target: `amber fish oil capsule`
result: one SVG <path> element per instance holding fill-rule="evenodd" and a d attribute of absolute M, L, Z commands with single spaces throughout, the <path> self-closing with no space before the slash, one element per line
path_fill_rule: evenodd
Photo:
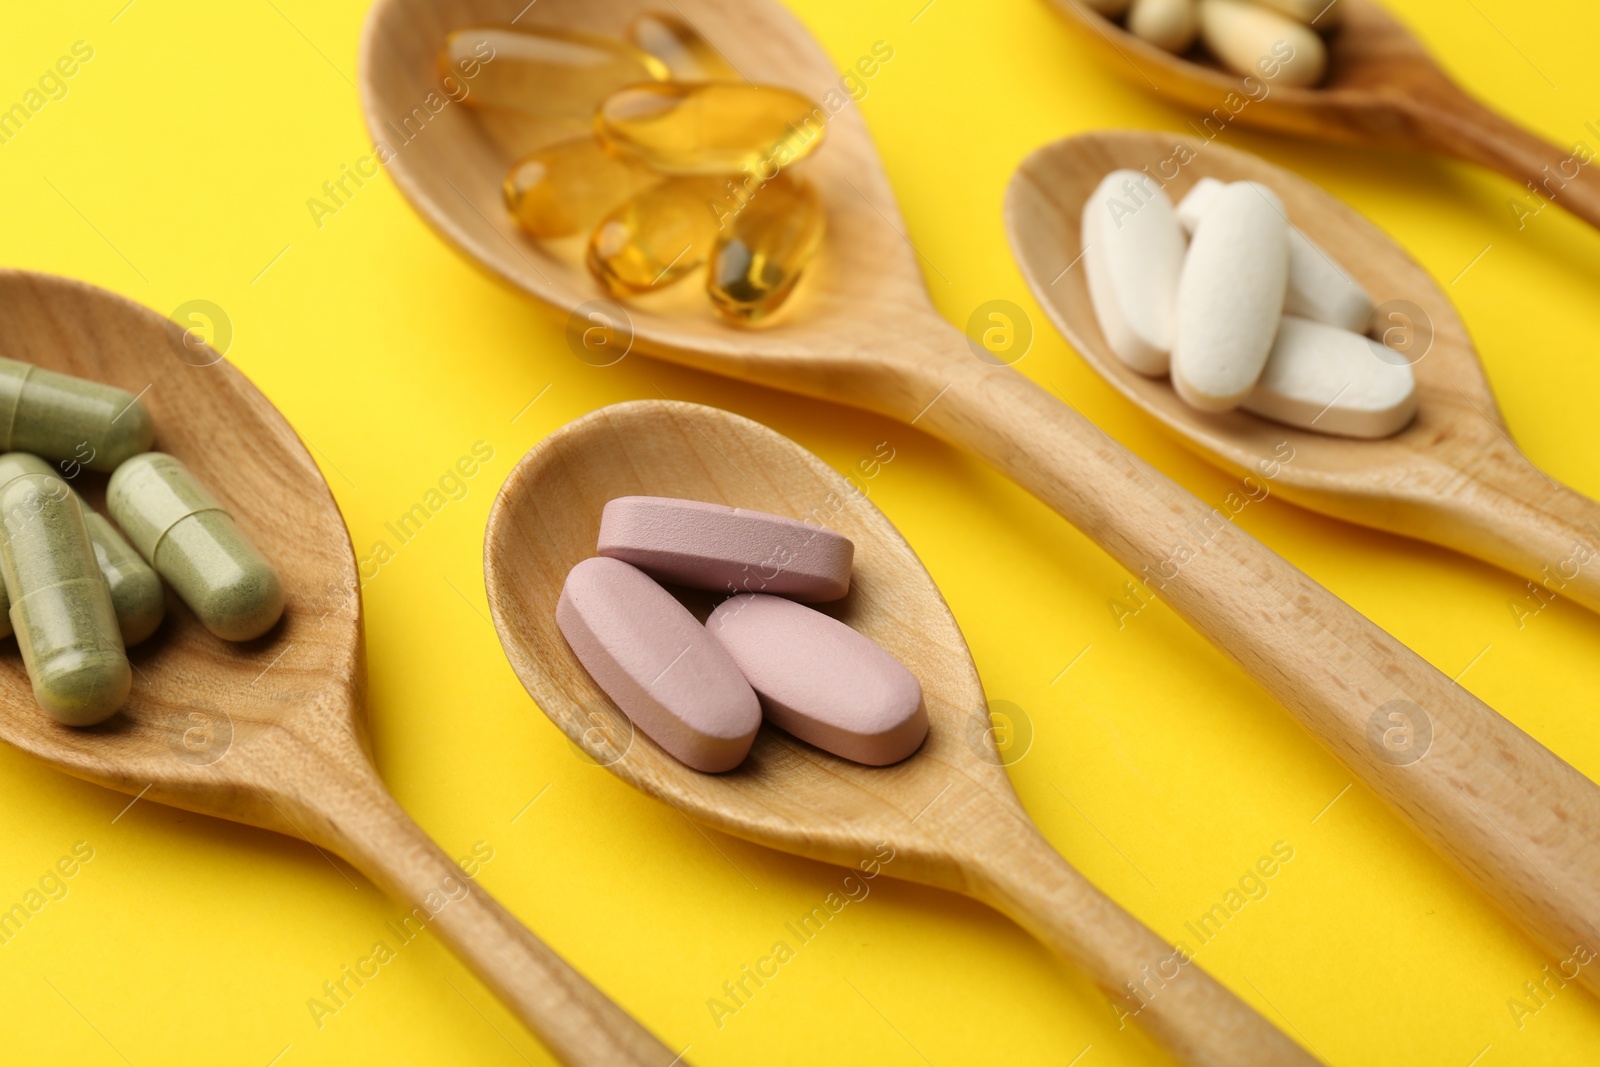
<path fill-rule="evenodd" d="M 597 133 L 610 150 L 666 174 L 730 174 L 745 171 L 763 180 L 814 151 L 824 139 L 825 123 L 822 111 L 807 97 L 788 89 L 773 86 L 723 82 L 693 83 L 670 82 L 630 86 L 607 97 L 594 115 Z"/>
<path fill-rule="evenodd" d="M 163 453 L 145 453 L 127 461 L 112 476 L 107 491 L 107 508 L 138 551 L 173 588 L 210 632 L 225 640 L 242 641 L 261 636 L 276 623 L 284 608 L 284 593 L 277 572 L 240 531 L 231 516 L 180 461 Z"/>
<path fill-rule="evenodd" d="M 626 39 L 644 51 L 661 60 L 671 72 L 672 80 L 683 82 L 740 80 L 740 75 L 720 52 L 683 18 L 661 12 L 647 11 L 635 17 L 629 24 L 625 32 Z"/>
<path fill-rule="evenodd" d="M 604 149 L 592 135 L 542 148 L 518 160 L 507 174 L 503 190 L 506 205 L 526 233 L 540 239 L 567 237 L 587 233 L 615 207 L 661 179 L 657 174 L 619 159 Z"/>
<path fill-rule="evenodd" d="M 661 61 L 626 42 L 614 38 L 557 28 L 522 29 L 484 26 L 456 30 L 446 37 L 438 62 L 446 76 L 476 66 L 477 74 L 462 101 L 472 106 L 505 108 L 536 116 L 588 121 L 600 101 L 623 87 L 637 83 L 664 80 L 670 75 Z"/>
<path fill-rule="evenodd" d="M 0 488 L 0 572 L 12 597 L 9 614 L 37 702 L 44 711 L 66 725 L 87 726 L 102 722 L 122 707 L 131 688 L 131 674 L 109 592 L 97 565 L 79 499 L 61 480 L 51 475 L 23 474 Z"/>
<path fill-rule="evenodd" d="M 668 178 L 638 194 L 614 210 L 596 228 L 587 247 L 587 263 L 595 278 L 619 295 L 652 291 L 672 285 L 707 260 L 717 240 L 718 216 L 714 206 L 723 203 L 727 178 L 722 176 Z"/>
<path fill-rule="evenodd" d="M 47 370 L 16 360 L 0 358 L 0 450 L 30 453 L 51 460 L 72 460 L 92 470 L 109 471 L 128 458 L 149 448 L 155 429 L 146 407 L 132 394 L 119 388 Z"/>
<path fill-rule="evenodd" d="M 774 314 L 788 298 L 821 243 L 825 227 L 825 211 L 818 195 L 809 183 L 781 174 L 758 188 L 745 206 L 725 222 L 712 254 L 706 288 L 715 309 L 725 318 L 743 324 L 756 324 Z"/>
<path fill-rule="evenodd" d="M 134 550 L 107 520 L 80 501 L 95 558 L 109 590 L 124 646 L 138 645 L 152 634 L 163 618 L 165 607 L 163 585 L 155 572 Z M 14 452 L 0 455 L 0 489 L 16 478 L 26 475 L 61 477 L 60 472 L 49 463 L 32 454 Z M 0 609 L 9 608 L 9 597 L 0 586 Z M 11 633 L 7 616 L 0 638 Z"/>

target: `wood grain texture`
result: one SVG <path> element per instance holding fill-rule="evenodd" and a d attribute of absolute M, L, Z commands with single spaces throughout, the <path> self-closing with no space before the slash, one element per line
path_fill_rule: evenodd
<path fill-rule="evenodd" d="M 1179 963 L 1172 947 L 1100 892 L 1050 849 L 1025 816 L 994 747 L 983 690 L 960 630 L 932 579 L 887 518 L 818 458 L 768 428 L 723 411 L 674 401 L 640 401 L 606 407 L 565 426 L 541 442 L 513 469 L 493 507 L 485 545 L 486 584 L 495 625 L 514 669 L 539 706 L 571 739 L 614 773 L 694 818 L 756 843 L 850 867 L 890 854 L 883 873 L 974 895 L 1005 912 L 1094 979 L 1100 988 L 1178 1058 L 1192 1064 L 1295 1064 L 1316 1062 L 1193 963 Z M 781 514 L 828 526 L 856 544 L 852 590 L 844 600 L 818 607 L 872 638 L 908 666 L 922 686 L 931 726 L 923 748 L 900 764 L 876 769 L 840 759 L 764 725 L 745 764 L 723 775 L 701 774 L 681 764 L 632 727 L 581 666 L 555 625 L 555 607 L 569 569 L 594 553 L 602 509 L 609 499 L 631 495 L 676 496 Z M 1142 999 L 1129 988 L 1164 966 L 1170 977 Z"/>
<path fill-rule="evenodd" d="M 131 699 L 122 711 L 101 726 L 73 730 L 40 712 L 15 649 L 0 658 L 0 739 L 80 778 L 163 803 L 296 836 L 342 855 L 423 920 L 564 1063 L 666 1067 L 675 1056 L 551 951 L 462 872 L 390 798 L 373 768 L 364 712 L 362 613 L 354 552 L 337 505 L 307 451 L 280 414 L 237 370 L 158 314 L 106 291 L 74 281 L 18 271 L 0 271 L 0 354 L 140 393 L 157 424 L 155 447 L 178 457 L 209 487 L 283 576 L 288 603 L 281 622 L 263 638 L 235 645 L 212 636 L 174 596 L 157 634 L 128 653 L 136 675 Z M 72 483 L 96 503 L 103 493 L 104 477 L 83 473 Z"/>
<path fill-rule="evenodd" d="M 727 327 L 705 310 L 672 312 L 635 304 L 621 312 L 623 340 L 637 351 L 754 382 L 859 406 L 910 423 L 981 455 L 1065 516 L 1137 575 L 1170 559 L 1176 548 L 1202 539 L 1202 551 L 1157 593 L 1287 706 L 1333 752 L 1505 909 L 1542 947 L 1567 954 L 1576 942 L 1600 942 L 1600 789 L 1232 523 L 1212 537 L 1212 509 L 1146 464 L 1129 456 L 1075 410 L 1010 369 L 981 361 L 931 306 L 887 180 L 858 112 L 847 105 L 829 120 L 827 141 L 808 164 L 829 212 L 829 239 L 782 322 L 758 332 Z M 514 155 L 497 133 L 466 106 L 450 105 L 399 149 L 386 168 L 415 209 L 459 250 L 493 275 L 568 314 L 603 295 L 586 273 L 520 233 L 500 203 L 500 182 Z M 375 139 L 393 138 L 394 124 L 439 87 L 433 51 L 447 30 L 483 22 L 508 22 L 524 5 L 494 0 L 378 0 L 363 37 L 360 80 L 364 112 Z M 801 25 L 772 0 L 675 0 L 674 6 L 740 69 L 820 98 L 837 84 L 838 71 Z M 1413 704 L 1434 728 L 1429 754 L 1409 766 L 1390 763 L 1368 739 L 1368 726 L 1395 699 Z M 565 25 L 614 34 L 653 0 L 542 0 L 523 14 L 523 23 Z M 1457 402 L 1478 404 L 1497 432 L 1504 428 L 1481 377 L 1466 376 Z M 1421 285 L 1415 289 L 1449 341 L 1452 320 Z M 1556 512 L 1563 502 L 1529 501 Z"/>
<path fill-rule="evenodd" d="M 1012 249 L 1037 300 L 1079 353 L 1111 384 L 1197 452 L 1237 474 L 1261 476 L 1257 465 L 1286 441 L 1294 456 L 1272 479 L 1273 490 L 1306 507 L 1351 521 L 1441 544 L 1517 573 L 1540 587 L 1600 612 L 1600 504 L 1545 476 L 1515 447 L 1464 323 L 1434 280 L 1382 231 L 1343 202 L 1298 176 L 1244 152 L 1163 133 L 1104 130 L 1059 141 L 1036 151 L 1021 164 L 1007 192 L 1005 212 Z M 1291 428 L 1240 410 L 1221 414 L 1200 413 L 1181 401 L 1167 380 L 1138 375 L 1112 352 L 1098 326 L 1083 267 L 1062 271 L 1081 251 L 1081 207 L 1103 176 L 1115 168 L 1146 169 L 1169 180 L 1164 191 L 1176 204 L 1200 177 L 1263 182 L 1280 195 L 1292 223 L 1313 239 L 1382 305 L 1401 301 L 1416 305 L 1433 336 L 1431 346 L 1415 365 L 1420 413 L 1406 429 L 1388 439 L 1361 441 Z M 1181 166 L 1171 163 L 1182 147 L 1193 161 Z"/>
<path fill-rule="evenodd" d="M 1200 46 L 1179 57 L 1140 39 L 1077 0 L 1048 0 L 1103 64 L 1143 90 L 1153 91 L 1207 115 L 1219 110 L 1222 126 L 1234 121 L 1303 137 L 1432 153 L 1480 164 L 1534 189 L 1592 225 L 1600 226 L 1600 178 L 1592 165 L 1580 166 L 1569 149 L 1555 146 L 1482 104 L 1463 90 L 1434 61 L 1418 39 L 1375 0 L 1338 0 L 1345 23 L 1329 37 L 1329 72 L 1321 86 L 1311 88 L 1271 85 L 1263 98 L 1259 78 L 1254 92 L 1245 92 L 1238 76 L 1217 66 Z M 1250 97 L 1250 103 L 1238 108 L 1239 97 Z"/>

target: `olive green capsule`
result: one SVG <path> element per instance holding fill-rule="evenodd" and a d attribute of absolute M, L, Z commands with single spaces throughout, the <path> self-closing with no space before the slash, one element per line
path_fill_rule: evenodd
<path fill-rule="evenodd" d="M 29 453 L 53 460 L 74 461 L 92 470 L 110 471 L 130 457 L 148 449 L 153 438 L 153 423 L 147 409 L 133 394 L 119 388 L 46 370 L 12 359 L 0 358 L 0 450 Z"/>
<path fill-rule="evenodd" d="M 181 462 L 167 454 L 151 452 L 133 457 L 114 471 L 107 489 L 107 510 L 142 556 L 167 581 L 209 630 L 225 640 L 242 641 L 261 636 L 277 622 L 284 608 L 284 594 L 277 572 L 236 526 L 232 518 Z"/>
<path fill-rule="evenodd" d="M 128 647 L 141 643 L 153 633 L 163 618 L 165 607 L 163 587 L 159 577 L 106 519 L 86 505 L 82 505 L 95 557 L 111 596 L 124 645 Z M 0 488 L 19 476 L 30 474 L 60 477 L 60 472 L 39 457 L 26 453 L 14 452 L 0 455 Z M 0 613 L 9 610 L 9 595 L 0 584 Z M 11 634 L 8 616 L 0 630 L 0 639 Z"/>
<path fill-rule="evenodd" d="M 70 726 L 89 726 L 106 720 L 124 704 L 131 686 L 131 674 L 109 592 L 97 565 L 79 499 L 60 479 L 48 474 L 23 474 L 0 488 L 0 572 L 12 597 L 9 614 L 38 704 L 52 717 Z"/>

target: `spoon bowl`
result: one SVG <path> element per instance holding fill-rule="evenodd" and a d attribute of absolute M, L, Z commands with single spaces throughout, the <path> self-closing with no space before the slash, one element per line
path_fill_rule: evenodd
<path fill-rule="evenodd" d="M 347 530 L 327 485 L 289 424 L 243 376 L 194 335 L 146 308 L 81 282 L 13 270 L 0 271 L 0 352 L 39 366 L 116 385 L 140 396 L 157 424 L 155 447 L 179 458 L 208 486 L 283 577 L 287 603 L 282 620 L 264 637 L 237 645 L 216 638 L 182 605 L 173 601 L 157 634 L 128 652 L 135 674 L 132 694 L 121 712 L 96 728 L 67 728 L 40 712 L 18 655 L 0 655 L 0 739 L 69 774 L 150 800 L 295 836 L 343 856 L 396 899 L 412 907 L 412 918 L 436 933 L 565 1063 L 666 1065 L 673 1055 L 530 933 L 473 881 L 393 802 L 374 769 L 363 709 L 364 652 L 356 561 Z M 63 475 L 91 501 L 102 495 L 104 483 L 63 464 Z"/>
<path fill-rule="evenodd" d="M 1233 122 L 1314 139 L 1373 145 L 1396 150 L 1429 152 L 1482 165 L 1537 190 L 1539 199 L 1552 199 L 1592 225 L 1600 226 L 1600 180 L 1568 151 L 1551 144 L 1475 100 L 1444 72 L 1413 33 L 1375 0 L 1336 0 L 1344 22 L 1325 38 L 1329 51 L 1328 72 L 1320 86 L 1310 87 L 1280 86 L 1260 77 L 1247 81 L 1213 63 L 1200 46 L 1177 56 L 1143 40 L 1077 0 L 1047 0 L 1102 63 L 1134 84 L 1201 112 L 1205 135 L 1214 138 Z"/>
<path fill-rule="evenodd" d="M 1115 388 L 1197 452 L 1238 475 L 1258 477 L 1270 468 L 1275 489 L 1291 500 L 1329 515 L 1456 548 L 1544 585 L 1552 581 L 1548 568 L 1560 568 L 1552 589 L 1600 611 L 1600 568 L 1563 566 L 1580 544 L 1600 555 L 1600 504 L 1554 483 L 1516 450 L 1465 326 L 1441 288 L 1404 250 L 1363 216 L 1305 179 L 1243 152 L 1151 132 L 1103 131 L 1066 139 L 1040 149 L 1022 162 L 1007 192 L 1005 215 L 1013 251 L 1036 298 L 1076 350 Z M 1107 171 L 1146 168 L 1163 177 L 1175 171 L 1164 191 L 1176 204 L 1201 177 L 1262 183 L 1279 194 L 1289 218 L 1377 301 L 1376 328 L 1396 335 L 1395 361 L 1411 361 L 1417 382 L 1419 413 L 1405 429 L 1387 439 L 1359 440 L 1292 428 L 1240 410 L 1209 415 L 1184 404 L 1168 381 L 1134 372 L 1111 349 L 1100 330 L 1082 267 L 1063 270 L 1082 248 L 1082 206 Z"/>
<path fill-rule="evenodd" d="M 363 35 L 359 81 L 367 123 L 390 176 L 422 217 L 475 263 L 567 316 L 567 345 L 586 363 L 608 363 L 634 351 L 882 413 L 978 454 L 1067 518 L 1255 679 L 1429 841 L 1486 891 L 1547 950 L 1566 952 L 1600 910 L 1600 788 L 1248 534 L 1105 435 L 1067 402 L 1030 381 L 981 343 L 986 319 L 967 337 L 939 318 L 922 283 L 918 260 L 860 116 L 841 89 L 839 72 L 791 14 L 772 0 L 673 0 L 672 6 L 739 70 L 808 94 L 828 108 L 827 140 L 807 163 L 829 214 L 825 248 L 780 323 L 759 332 L 723 325 L 703 309 L 675 313 L 607 300 L 578 266 L 521 234 L 499 201 L 501 181 L 515 152 L 490 114 L 446 99 L 436 64 L 439 44 L 450 30 L 489 23 L 580 28 L 618 36 L 648 0 L 375 0 Z M 1369 740 L 1369 722 L 1402 705 L 1428 717 L 1434 740 L 1426 759 L 1400 761 Z M 1600 985 L 1586 970 L 1578 981 Z"/>
<path fill-rule="evenodd" d="M 486 585 L 494 621 L 510 663 L 535 701 L 568 738 L 625 781 L 700 821 L 739 837 L 806 857 L 964 892 L 1005 911 L 1087 972 L 1114 1001 L 1183 1061 L 1197 1064 L 1315 1062 L 1191 962 L 1159 996 L 1143 1002 L 1129 993 L 1143 968 L 1172 960 L 1176 951 L 1098 891 L 1054 852 L 1033 827 L 1012 789 L 994 740 L 983 691 L 962 634 L 931 577 L 889 520 L 820 459 L 768 428 L 724 411 L 672 401 L 639 401 L 606 407 L 569 424 L 537 445 L 510 474 L 491 512 L 485 544 Z M 891 767 L 869 767 L 832 756 L 766 724 L 740 768 L 716 775 L 693 771 L 635 730 L 579 663 L 555 623 L 555 608 L 568 570 L 594 553 L 602 510 L 608 499 L 636 495 L 674 496 L 793 516 L 843 533 L 856 545 L 850 593 L 824 610 L 877 642 L 907 666 L 921 683 L 931 729 L 919 752 Z"/>

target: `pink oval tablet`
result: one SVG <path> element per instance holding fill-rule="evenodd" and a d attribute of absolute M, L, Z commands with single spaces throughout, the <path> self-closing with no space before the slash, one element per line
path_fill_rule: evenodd
<path fill-rule="evenodd" d="M 717 504 L 663 497 L 631 496 L 611 499 L 603 509 L 597 553 L 631 563 L 659 580 L 726 593 L 762 592 L 790 596 L 809 603 L 837 600 L 848 593 L 854 543 L 838 533 L 791 518 Z"/>
<path fill-rule="evenodd" d="M 747 594 L 731 598 L 714 609 L 705 627 L 724 647 L 757 693 L 768 721 L 809 743 L 855 762 L 878 766 L 894 763 L 914 753 L 930 729 L 919 683 L 905 666 L 873 641 L 830 616 L 781 597 Z"/>
<path fill-rule="evenodd" d="M 640 730 L 680 761 L 697 770 L 714 773 L 734 768 L 746 757 L 761 722 L 759 700 L 729 655 L 671 594 L 639 570 L 619 560 L 597 557 L 582 561 L 569 572 L 556 608 L 556 619 L 566 641 L 595 681 Z"/>

